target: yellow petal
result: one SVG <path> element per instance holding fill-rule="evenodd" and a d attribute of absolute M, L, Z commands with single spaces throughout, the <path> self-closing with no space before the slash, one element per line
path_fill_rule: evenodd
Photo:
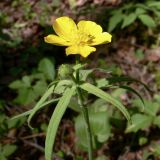
<path fill-rule="evenodd" d="M 96 45 L 103 44 L 111 42 L 112 35 L 106 32 L 104 32 L 100 34 L 95 37 L 96 38 L 92 40 L 94 41 L 89 45 L 93 46 L 91 45 Z"/>
<path fill-rule="evenodd" d="M 44 36 L 44 41 L 48 43 L 49 43 L 60 46 L 68 46 L 71 44 L 62 38 L 52 34 L 51 34 L 49 35 L 45 37 Z"/>
<path fill-rule="evenodd" d="M 97 50 L 96 49 L 96 48 L 88 46 L 80 46 L 74 45 L 76 46 L 71 46 L 66 48 L 66 53 L 67 55 L 74 54 L 80 54 L 82 57 L 86 57 L 91 53 Z"/>
<path fill-rule="evenodd" d="M 56 34 L 65 39 L 65 40 L 69 40 L 70 41 L 74 40 L 74 39 L 77 35 L 77 27 L 75 23 L 71 18 L 67 17 L 59 17 L 61 18 L 57 18 L 54 23 L 53 26 L 54 31 L 55 29 Z"/>
<path fill-rule="evenodd" d="M 102 29 L 100 25 L 99 25 L 94 22 L 90 21 L 85 21 L 83 20 L 81 21 L 77 24 L 79 32 L 82 33 L 86 33 L 88 35 L 95 36 L 102 33 Z"/>

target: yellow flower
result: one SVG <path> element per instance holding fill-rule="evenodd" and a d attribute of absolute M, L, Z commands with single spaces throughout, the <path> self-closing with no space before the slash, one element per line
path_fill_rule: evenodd
<path fill-rule="evenodd" d="M 91 46 L 112 42 L 111 41 L 112 36 L 108 33 L 107 32 L 103 32 L 101 26 L 95 23 L 96 22 L 82 20 L 76 25 L 74 21 L 71 18 L 67 17 L 61 17 L 56 19 L 53 25 L 53 28 L 57 35 L 51 34 L 45 37 L 44 38 L 45 42 L 50 43 L 55 45 L 64 46 L 68 46 L 66 49 L 66 53 L 67 55 L 74 54 L 79 54 L 84 57 L 86 57 L 91 53 L 97 50 L 96 49 L 96 48 Z"/>

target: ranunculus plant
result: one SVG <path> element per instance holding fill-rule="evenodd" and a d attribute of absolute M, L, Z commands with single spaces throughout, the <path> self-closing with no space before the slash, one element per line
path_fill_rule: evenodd
<path fill-rule="evenodd" d="M 90 74 L 93 73 L 94 69 L 89 70 L 85 69 L 85 63 L 80 61 L 80 57 L 86 58 L 89 54 L 96 51 L 96 48 L 92 46 L 94 46 L 111 42 L 112 37 L 108 32 L 103 32 L 101 26 L 95 23 L 96 22 L 82 20 L 76 24 L 71 18 L 67 17 L 61 17 L 56 19 L 53 25 L 53 29 L 57 35 L 53 34 L 48 35 L 44 38 L 45 42 L 56 45 L 63 46 L 67 46 L 66 51 L 66 55 L 75 54 L 76 56 L 76 61 L 75 65 L 65 64 L 61 65 L 58 70 L 58 80 L 53 81 L 48 87 L 48 88 L 41 98 L 37 103 L 34 108 L 13 118 L 17 118 L 23 116 L 29 115 L 28 119 L 28 123 L 31 128 L 30 121 L 37 111 L 41 109 L 45 106 L 54 102 L 57 102 L 57 104 L 52 115 L 48 126 L 45 143 L 45 156 L 46 160 L 51 160 L 52 156 L 52 152 L 57 130 L 62 117 L 66 110 L 69 104 L 72 97 L 76 97 L 80 108 L 84 116 L 86 130 L 88 142 L 88 154 L 89 160 L 93 160 L 92 128 L 90 127 L 90 123 L 88 110 L 87 103 L 87 94 L 91 94 L 100 98 L 111 104 L 121 111 L 126 118 L 129 122 L 131 121 L 130 116 L 125 106 L 119 101 L 103 90 L 104 89 L 115 86 L 117 87 L 115 83 L 118 82 L 131 82 L 133 81 L 140 82 L 134 79 L 125 77 L 110 77 L 104 81 L 99 86 L 92 82 L 89 78 Z M 120 85 L 119 87 L 127 89 L 133 92 L 143 101 L 140 95 L 134 89 L 124 85 Z M 50 99 L 51 95 L 56 94 L 56 98 L 58 93 L 59 97 L 54 99 Z M 106 82 L 110 82 L 110 84 L 106 83 Z"/>

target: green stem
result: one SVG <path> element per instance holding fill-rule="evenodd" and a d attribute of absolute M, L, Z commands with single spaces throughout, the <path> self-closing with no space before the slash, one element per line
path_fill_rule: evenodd
<path fill-rule="evenodd" d="M 93 149 L 92 136 L 90 124 L 89 119 L 88 108 L 82 103 L 84 102 L 83 97 L 81 91 L 80 87 L 79 89 L 78 87 L 77 89 L 79 100 L 80 108 L 81 106 L 82 110 L 86 126 L 86 130 L 88 141 L 88 152 L 89 160 L 93 160 Z"/>
<path fill-rule="evenodd" d="M 78 86 L 77 88 L 78 98 L 80 106 L 82 109 L 83 114 L 85 122 L 86 127 L 86 131 L 88 140 L 88 154 L 89 160 L 93 160 L 93 149 L 92 136 L 90 124 L 89 119 L 88 109 L 87 106 L 85 106 L 83 102 L 84 102 L 84 99 L 82 95 L 82 91 Z M 77 70 L 76 73 L 76 80 L 79 85 L 79 70 Z M 79 63 L 79 59 L 78 60 L 77 58 L 76 63 Z"/>

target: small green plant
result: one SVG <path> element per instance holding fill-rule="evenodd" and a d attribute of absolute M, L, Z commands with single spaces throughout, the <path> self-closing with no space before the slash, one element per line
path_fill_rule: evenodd
<path fill-rule="evenodd" d="M 137 131 L 146 129 L 150 127 L 150 126 L 154 127 L 153 126 L 160 128 L 160 116 L 158 114 L 160 110 L 160 106 L 159 104 L 160 100 L 160 96 L 156 95 L 152 101 L 146 100 L 144 100 L 145 106 L 143 113 L 142 112 L 138 112 L 138 113 L 133 112 L 133 115 L 131 115 L 132 123 L 132 125 L 128 125 L 128 127 L 126 129 L 126 133 L 133 132 L 137 132 Z M 133 106 L 136 108 L 140 109 L 142 107 L 140 101 L 137 99 L 136 98 L 133 102 Z"/>
<path fill-rule="evenodd" d="M 57 130 L 60 122 L 68 106 L 80 112 L 80 115 L 76 119 L 76 130 L 79 137 L 83 139 L 81 145 L 83 147 L 88 150 L 88 154 L 89 160 L 93 160 L 93 150 L 95 141 L 103 142 L 109 138 L 110 134 L 110 126 L 105 124 L 109 123 L 108 119 L 109 113 L 107 109 L 102 106 L 98 107 L 99 103 L 101 104 L 106 103 L 116 107 L 128 121 L 130 124 L 131 122 L 130 114 L 129 114 L 126 108 L 118 99 L 114 97 L 110 94 L 106 92 L 107 89 L 114 88 L 122 88 L 131 91 L 137 95 L 144 104 L 143 100 L 137 91 L 130 87 L 126 85 L 118 84 L 120 82 L 135 82 L 133 81 L 143 84 L 137 80 L 131 78 L 125 77 L 115 77 L 113 76 L 106 79 L 105 78 L 96 80 L 94 78 L 94 69 L 86 69 L 86 64 L 80 60 L 82 60 L 97 49 L 93 46 L 105 43 L 111 42 L 111 35 L 106 32 L 102 32 L 102 28 L 94 22 L 90 21 L 86 21 L 82 20 L 76 25 L 72 19 L 68 17 L 61 17 L 56 19 L 53 25 L 53 27 L 57 35 L 51 34 L 44 38 L 45 42 L 57 45 L 63 46 L 67 46 L 66 51 L 66 55 L 74 54 L 78 54 L 76 58 L 76 65 L 65 64 L 61 65 L 58 70 L 58 79 L 54 80 L 48 87 L 43 95 L 40 99 L 36 104 L 34 108 L 15 117 L 13 119 L 24 116 L 29 115 L 28 119 L 28 123 L 31 128 L 31 120 L 36 113 L 38 111 L 48 104 L 55 102 L 58 102 L 51 117 L 47 130 L 45 144 L 45 156 L 46 160 L 51 160 L 52 156 L 52 151 L 56 135 Z M 89 107 L 89 102 L 91 96 L 100 98 L 100 102 L 96 101 L 94 104 Z M 77 102 L 78 106 L 77 108 L 71 107 L 73 98 Z M 100 128 L 96 128 L 98 124 Z M 98 138 L 94 139 L 95 135 Z M 55 96 L 52 98 L 50 97 Z"/>
<path fill-rule="evenodd" d="M 114 30 L 119 27 L 119 28 L 123 29 L 131 25 L 136 21 L 139 21 L 144 25 L 150 28 L 157 27 L 155 26 L 159 24 L 157 22 L 160 18 L 160 2 L 156 0 L 147 0 L 146 2 L 140 3 L 139 2 L 137 3 L 132 2 L 126 3 L 120 7 L 115 10 L 112 10 L 111 13 L 111 17 L 109 21 L 109 24 L 108 29 L 110 32 Z"/>
<path fill-rule="evenodd" d="M 16 90 L 17 94 L 17 96 L 14 100 L 15 103 L 20 104 L 26 105 L 31 103 L 35 103 L 36 100 L 44 93 L 47 88 L 48 84 L 54 80 L 55 76 L 55 68 L 53 63 L 48 58 L 44 58 L 39 62 L 37 72 L 30 75 L 23 76 L 21 80 L 17 80 L 10 83 L 9 87 L 12 89 Z"/>

